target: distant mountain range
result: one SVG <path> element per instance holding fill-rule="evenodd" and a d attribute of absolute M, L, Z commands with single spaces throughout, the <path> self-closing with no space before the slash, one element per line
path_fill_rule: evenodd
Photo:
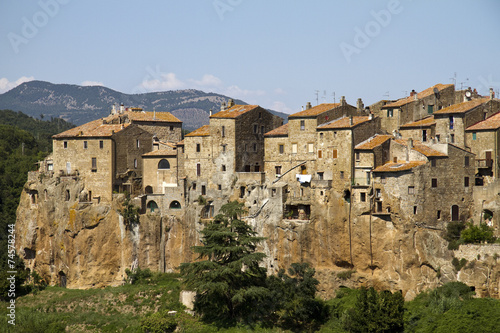
<path fill-rule="evenodd" d="M 33 117 L 59 117 L 74 124 L 79 125 L 109 115 L 113 103 L 123 104 L 127 107 L 140 107 L 147 111 L 153 111 L 154 108 L 157 112 L 169 111 L 182 121 L 184 129 L 193 130 L 207 124 L 209 119 L 209 110 L 212 109 L 214 113 L 219 111 L 221 103 L 227 101 L 230 97 L 214 93 L 207 93 L 194 89 L 147 93 L 141 94 L 126 94 L 101 86 L 83 86 L 67 84 L 54 84 L 43 81 L 31 81 L 22 84 L 7 92 L 0 95 L 0 109 L 9 109 L 15 111 L 21 111 Z M 288 115 L 277 111 L 268 110 L 286 120 Z M 239 100 L 235 99 L 235 104 L 249 104 Z"/>

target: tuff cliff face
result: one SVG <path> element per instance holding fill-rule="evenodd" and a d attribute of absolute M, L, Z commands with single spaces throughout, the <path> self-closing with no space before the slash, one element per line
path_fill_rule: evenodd
<path fill-rule="evenodd" d="M 498 261 L 499 245 L 461 246 L 459 251 L 449 251 L 440 229 L 410 222 L 395 211 L 391 219 L 362 212 L 353 212 L 346 200 L 334 191 L 330 191 L 321 199 L 325 208 L 312 212 L 309 220 L 287 219 L 282 217 L 279 201 L 269 199 L 256 216 L 247 220 L 259 234 L 267 238 L 260 250 L 266 254 L 265 264 L 271 273 L 300 261 L 308 262 L 315 266 L 320 283 L 320 292 L 323 297 L 332 297 L 340 286 L 354 287 L 371 286 L 382 289 L 401 290 L 407 299 L 413 298 L 421 291 L 449 281 L 462 281 L 475 288 L 478 295 L 499 298 L 500 272 Z M 130 230 L 126 228 L 118 211 L 123 201 L 123 195 L 115 195 L 112 204 L 83 203 L 83 185 L 78 178 L 66 177 L 43 178 L 37 173 L 30 173 L 18 209 L 16 228 L 17 249 L 29 268 L 38 272 L 52 284 L 64 282 L 71 288 L 101 287 L 123 283 L 126 269 L 134 265 L 161 271 L 173 271 L 183 262 L 195 260 L 191 247 L 199 243 L 199 231 L 204 227 L 198 216 L 200 208 L 196 202 L 186 206 L 181 216 L 163 216 L 153 213 L 142 214 L 138 225 Z M 466 259 L 468 264 L 458 272 L 452 264 L 453 257 Z M 259 202 L 267 199 L 263 193 L 269 193 L 264 188 Z"/>

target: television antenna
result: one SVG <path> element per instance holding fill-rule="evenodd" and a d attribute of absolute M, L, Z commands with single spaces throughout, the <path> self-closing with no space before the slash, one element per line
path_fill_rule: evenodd
<path fill-rule="evenodd" d="M 334 103 L 336 103 L 336 101 L 335 92 L 332 93 Z"/>
<path fill-rule="evenodd" d="M 456 85 L 456 80 L 457 74 L 458 73 L 454 72 L 454 77 L 449 79 L 452 80 L 454 85 Z"/>
<path fill-rule="evenodd" d="M 316 105 L 320 104 L 319 103 L 319 96 L 318 98 L 319 94 L 319 90 L 315 90 L 316 98 L 316 103 L 317 101 Z"/>
<path fill-rule="evenodd" d="M 383 97 L 387 97 L 387 99 L 389 99 L 389 95 L 390 97 L 389 92 L 388 90 L 383 96 Z"/>

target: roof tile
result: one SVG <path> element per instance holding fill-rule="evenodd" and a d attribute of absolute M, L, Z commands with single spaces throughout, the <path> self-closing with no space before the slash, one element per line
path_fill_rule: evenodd
<path fill-rule="evenodd" d="M 360 124 L 365 122 L 370 121 L 369 116 L 353 116 L 353 123 L 354 124 L 350 125 L 350 117 L 343 117 L 318 126 L 317 128 L 318 130 L 331 129 L 338 129 L 351 128 L 355 127 Z"/>
<path fill-rule="evenodd" d="M 490 98 L 479 98 L 477 99 L 472 99 L 472 100 L 456 104 L 454 104 L 450 106 L 434 112 L 434 114 L 448 114 L 465 113 L 473 109 L 482 104 L 486 103 L 489 99 Z"/>
<path fill-rule="evenodd" d="M 431 95 L 434 94 L 434 88 L 437 88 L 439 92 L 440 91 L 451 86 L 453 86 L 453 84 L 437 84 L 433 86 L 429 88 L 428 88 L 417 94 L 417 99 L 421 99 Z M 403 98 L 391 103 L 387 104 L 382 107 L 383 109 L 388 108 L 400 107 L 404 105 L 408 104 L 414 101 L 415 100 L 415 96 L 409 96 L 404 98 Z"/>
<path fill-rule="evenodd" d="M 323 103 L 306 110 L 305 110 L 289 115 L 288 118 L 294 118 L 307 117 L 316 116 L 321 114 L 325 112 L 336 108 L 341 106 L 341 104 L 339 103 Z"/>
<path fill-rule="evenodd" d="M 380 135 L 376 134 L 376 135 L 358 144 L 355 148 L 355 149 L 364 150 L 369 150 L 373 149 L 378 146 L 379 146 L 394 137 L 391 135 Z"/>
<path fill-rule="evenodd" d="M 185 135 L 185 137 L 190 137 L 205 136 L 209 136 L 210 134 L 210 127 L 209 125 L 205 125 Z"/>
<path fill-rule="evenodd" d="M 218 112 L 209 117 L 211 118 L 236 118 L 243 114 L 256 108 L 260 106 L 257 105 L 234 105 L 234 106 L 226 110 Z"/>
<path fill-rule="evenodd" d="M 264 134 L 265 137 L 285 136 L 288 136 L 288 123 L 285 124 L 270 131 Z"/>

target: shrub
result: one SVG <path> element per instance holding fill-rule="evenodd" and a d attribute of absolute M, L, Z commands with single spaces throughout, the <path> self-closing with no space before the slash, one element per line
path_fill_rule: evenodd
<path fill-rule="evenodd" d="M 447 226 L 446 232 L 443 238 L 449 242 L 448 247 L 449 250 L 456 250 L 462 242 L 461 237 L 461 232 L 465 229 L 466 225 L 464 223 L 460 222 L 450 222 Z"/>
<path fill-rule="evenodd" d="M 493 236 L 493 229 L 484 223 L 482 223 L 478 226 L 476 226 L 471 223 L 467 223 L 467 228 L 461 232 L 461 237 L 465 244 L 474 243 L 481 243 L 485 242 L 489 243 L 493 243 L 496 241 L 496 237 Z"/>
<path fill-rule="evenodd" d="M 354 270 L 346 270 L 348 271 L 344 271 L 337 273 L 337 277 L 342 280 L 346 280 L 350 279 L 352 275 L 357 271 Z"/>
<path fill-rule="evenodd" d="M 457 272 L 459 271 L 466 265 L 467 261 L 465 258 L 463 258 L 459 261 L 458 259 L 454 257 L 452 260 L 452 264 Z"/>

